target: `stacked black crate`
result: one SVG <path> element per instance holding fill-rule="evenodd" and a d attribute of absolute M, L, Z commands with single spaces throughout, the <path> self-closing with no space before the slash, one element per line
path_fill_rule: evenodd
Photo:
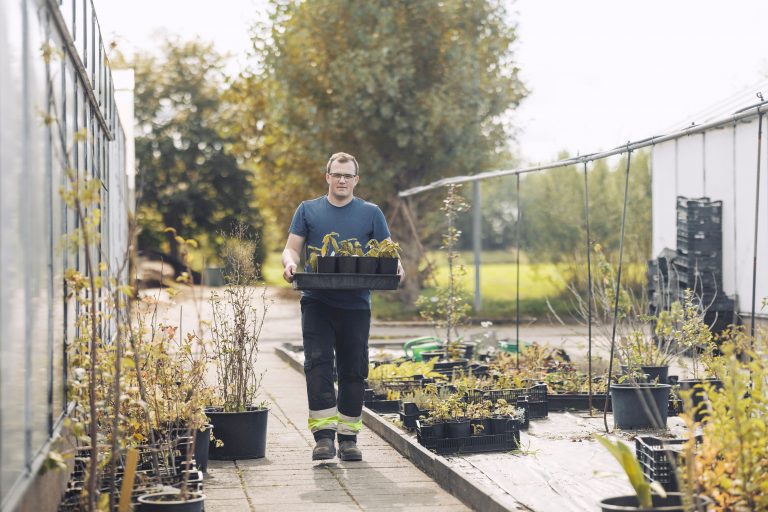
<path fill-rule="evenodd" d="M 649 308 L 649 314 L 656 315 L 661 311 L 670 309 L 672 303 L 677 301 L 680 294 L 679 289 L 679 285 L 676 273 L 673 268 L 673 263 L 678 257 L 676 250 L 665 248 L 659 254 L 657 258 L 648 261 L 647 278 L 647 289 Z"/>
<path fill-rule="evenodd" d="M 706 197 L 694 199 L 677 197 L 677 255 L 671 264 L 679 284 L 679 300 L 684 300 L 684 291 L 690 288 L 706 310 L 704 321 L 712 327 L 713 334 L 721 331 L 734 320 L 735 302 L 723 294 L 722 283 L 722 201 L 712 201 Z"/>

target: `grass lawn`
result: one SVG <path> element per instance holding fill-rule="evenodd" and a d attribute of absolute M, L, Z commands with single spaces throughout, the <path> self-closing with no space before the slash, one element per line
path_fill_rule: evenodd
<path fill-rule="evenodd" d="M 575 270 L 574 265 L 566 263 L 531 263 L 521 254 L 520 275 L 520 312 L 522 316 L 533 316 L 540 317 L 548 313 L 547 299 L 559 314 L 569 315 L 570 295 L 566 286 L 573 278 Z M 474 316 L 498 319 L 512 319 L 515 315 L 517 270 L 513 252 L 492 251 L 483 253 L 480 274 L 480 283 L 483 308 Z M 383 319 L 405 319 L 418 318 L 418 312 L 405 310 L 390 292 L 373 293 L 373 309 L 377 317 Z M 268 253 L 262 269 L 266 283 L 273 286 L 290 287 L 282 278 L 281 253 Z M 461 260 L 464 264 L 466 273 L 461 282 L 471 301 L 474 293 L 475 271 L 471 253 L 462 253 Z M 438 267 L 435 276 L 438 287 L 447 285 L 448 269 L 444 254 L 437 252 L 429 255 L 430 260 Z M 634 263 L 626 266 L 625 275 L 633 282 L 643 282 L 646 265 Z M 428 281 L 429 287 L 423 292 L 429 294 L 434 284 Z"/>

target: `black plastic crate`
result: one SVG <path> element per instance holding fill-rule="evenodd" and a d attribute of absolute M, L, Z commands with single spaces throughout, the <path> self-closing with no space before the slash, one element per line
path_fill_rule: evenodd
<path fill-rule="evenodd" d="M 375 274 L 319 273 L 301 272 L 295 274 L 295 279 L 293 282 L 293 288 L 299 290 L 353 290 L 358 289 L 381 290 L 396 290 L 399 285 L 400 279 L 398 275 Z"/>
<path fill-rule="evenodd" d="M 547 399 L 548 411 L 555 412 L 560 412 L 569 410 L 584 411 L 589 411 L 589 395 L 586 393 L 570 393 L 568 394 L 548 394 Z M 600 410 L 604 409 L 606 398 L 606 394 L 593 394 L 592 399 L 592 407 Z M 612 411 L 610 395 L 608 396 L 608 411 Z"/>
<path fill-rule="evenodd" d="M 487 435 L 482 435 L 459 438 L 448 438 L 438 439 L 422 436 L 421 422 L 417 422 L 417 441 L 426 448 L 435 452 L 440 455 L 461 454 L 506 451 L 511 451 L 519 449 L 520 443 L 520 438 L 519 427 L 516 422 L 509 421 L 510 429 L 503 434 Z"/>
<path fill-rule="evenodd" d="M 673 492 L 678 490 L 678 485 L 676 469 L 685 439 L 662 439 L 652 436 L 639 436 L 635 438 L 636 456 L 646 478 L 659 482 L 665 490 Z"/>
<path fill-rule="evenodd" d="M 375 412 L 385 414 L 398 413 L 400 408 L 400 400 L 373 400 L 364 402 L 365 407 L 369 408 Z"/>
<path fill-rule="evenodd" d="M 524 388 L 516 388 L 493 390 L 470 390 L 467 394 L 467 400 L 470 402 L 478 402 L 484 400 L 489 400 L 495 403 L 500 399 L 504 399 L 509 404 L 513 405 L 517 404 L 519 400 L 525 399 L 528 407 L 527 414 L 529 419 L 538 419 L 548 417 L 547 394 L 547 388 L 546 384 L 538 384 L 533 386 Z"/>

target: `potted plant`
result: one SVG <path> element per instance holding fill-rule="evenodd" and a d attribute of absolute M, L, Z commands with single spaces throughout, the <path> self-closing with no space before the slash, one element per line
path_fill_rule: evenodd
<path fill-rule="evenodd" d="M 324 235 L 322 247 L 308 246 L 309 251 L 308 264 L 315 272 L 322 273 L 335 273 L 336 269 L 337 259 L 336 255 L 339 250 L 339 245 L 336 238 L 340 234 L 332 232 Z"/>
<path fill-rule="evenodd" d="M 502 434 L 509 430 L 508 425 L 511 420 L 522 424 L 524 421 L 524 410 L 509 403 L 504 399 L 499 399 L 492 408 L 490 423 L 490 434 Z"/>
<path fill-rule="evenodd" d="M 708 393 L 721 387 L 722 383 L 719 377 L 723 368 L 723 360 L 717 355 L 718 347 L 709 328 L 704 321 L 704 315 L 701 307 L 695 302 L 693 293 L 689 288 L 685 293 L 684 303 L 674 303 L 668 312 L 663 312 L 661 318 L 671 318 L 667 323 L 673 323 L 680 326 L 672 331 L 672 335 L 680 347 L 684 349 L 689 358 L 680 362 L 687 365 L 690 372 L 687 378 L 677 379 L 681 391 L 690 393 L 690 402 L 696 423 L 705 421 L 709 407 Z"/>
<path fill-rule="evenodd" d="M 397 264 L 400 259 L 400 244 L 389 239 L 385 239 L 378 243 L 374 250 L 371 248 L 368 249 L 368 256 L 377 256 L 379 259 L 379 274 L 397 274 Z"/>
<path fill-rule="evenodd" d="M 379 273 L 379 261 L 380 243 L 377 239 L 372 239 L 367 242 L 364 255 L 359 258 L 358 263 L 358 272 L 361 274 L 375 274 Z"/>
<path fill-rule="evenodd" d="M 740 511 L 768 510 L 768 494 L 765 489 L 765 476 L 768 469 L 768 380 L 767 339 L 764 332 L 753 338 L 740 327 L 731 329 L 723 333 L 720 347 L 722 368 L 720 375 L 722 386 L 719 390 L 709 389 L 709 398 L 711 413 L 705 424 L 697 425 L 689 411 L 681 415 L 685 419 L 689 429 L 701 428 L 701 436 L 698 443 L 683 460 L 678 475 L 682 488 L 696 490 L 713 501 L 716 510 Z M 683 392 L 684 401 L 690 398 Z"/>
<path fill-rule="evenodd" d="M 357 273 L 357 258 L 363 255 L 362 247 L 357 239 L 353 238 L 341 241 L 338 252 L 338 259 L 337 264 L 339 273 L 343 273 L 352 274 Z"/>
<path fill-rule="evenodd" d="M 659 482 L 648 482 L 636 457 L 632 450 L 619 440 L 614 443 L 599 434 L 593 435 L 614 457 L 619 462 L 635 492 L 635 495 L 615 497 L 603 499 L 600 503 L 601 512 L 676 512 L 705 511 L 709 500 L 703 497 L 693 496 L 693 503 L 689 505 L 682 493 L 667 493 Z"/>
<path fill-rule="evenodd" d="M 210 302 L 212 312 L 211 335 L 212 356 L 216 364 L 217 383 L 215 387 L 215 401 L 207 411 L 213 425 L 215 436 L 220 442 L 212 442 L 210 457 L 215 460 L 258 458 L 265 457 L 268 411 L 265 402 L 257 403 L 262 375 L 256 371 L 260 334 L 269 306 L 266 296 L 266 288 L 258 288 L 258 271 L 252 258 L 257 244 L 248 234 L 245 226 L 237 226 L 234 230 L 225 256 L 231 270 L 225 276 L 226 283 L 223 292 L 212 291 Z"/>

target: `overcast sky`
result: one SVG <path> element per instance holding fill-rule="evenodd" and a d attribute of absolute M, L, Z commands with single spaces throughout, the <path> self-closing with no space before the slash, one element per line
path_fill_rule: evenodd
<path fill-rule="evenodd" d="M 613 1 L 609 0 L 519 0 L 509 8 L 518 24 L 519 39 L 514 50 L 521 74 L 531 93 L 513 115 L 520 155 L 530 162 L 552 161 L 560 149 L 582 154 L 612 147 L 725 114 L 757 101 L 755 93 L 761 90 L 768 99 L 768 37 L 764 34 L 768 11 L 767 0 L 674 0 Z M 93 0 L 106 42 L 114 40 L 128 53 L 137 48 L 150 49 L 157 45 L 151 34 L 161 30 L 187 37 L 197 35 L 214 42 L 219 50 L 235 56 L 229 68 L 232 72 L 245 65 L 251 22 L 264 14 L 264 0 L 225 0 L 216 3 L 200 0 L 135 0 L 128 2 Z"/>

